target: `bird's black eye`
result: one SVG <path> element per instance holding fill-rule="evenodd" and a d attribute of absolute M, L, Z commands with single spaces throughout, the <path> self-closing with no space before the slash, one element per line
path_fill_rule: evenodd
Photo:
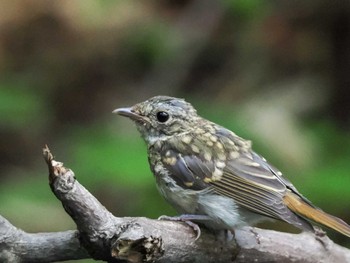
<path fill-rule="evenodd" d="M 162 123 L 166 122 L 169 118 L 169 114 L 168 113 L 163 111 L 159 111 L 156 116 L 158 121 Z"/>

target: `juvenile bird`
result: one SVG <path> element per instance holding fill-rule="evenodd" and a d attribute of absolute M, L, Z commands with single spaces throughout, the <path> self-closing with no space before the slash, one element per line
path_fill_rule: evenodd
<path fill-rule="evenodd" d="M 252 150 L 251 142 L 243 139 L 231 131 L 199 116 L 193 106 L 182 99 L 164 96 L 157 96 L 128 108 L 120 108 L 113 111 L 134 121 L 147 145 L 150 168 L 154 174 L 159 192 L 183 216 L 177 217 L 183 220 L 200 220 L 207 226 L 213 229 L 233 230 L 238 227 L 254 224 L 268 218 L 282 220 L 303 230 L 315 231 L 311 223 L 323 225 L 350 237 L 350 226 L 342 220 L 323 211 L 315 206 L 298 192 L 296 188 L 277 170 L 261 156 Z"/>

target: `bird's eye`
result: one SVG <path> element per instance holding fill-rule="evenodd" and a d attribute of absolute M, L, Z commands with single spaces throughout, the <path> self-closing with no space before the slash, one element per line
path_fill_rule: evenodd
<path fill-rule="evenodd" d="M 168 113 L 163 111 L 158 111 L 160 112 L 157 112 L 156 116 L 158 121 L 162 123 L 164 123 L 169 119 L 169 115 Z"/>

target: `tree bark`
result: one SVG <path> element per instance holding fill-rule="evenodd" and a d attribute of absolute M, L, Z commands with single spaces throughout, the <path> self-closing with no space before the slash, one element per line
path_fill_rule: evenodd
<path fill-rule="evenodd" d="M 89 192 L 76 180 L 72 171 L 64 167 L 63 164 L 54 160 L 48 148 L 44 148 L 44 156 L 49 168 L 49 180 L 51 189 L 57 198 L 61 201 L 64 208 L 77 225 L 77 231 L 69 231 L 54 233 L 45 233 L 29 234 L 13 226 L 5 219 L 0 216 L 0 262 L 49 262 L 88 258 L 88 257 L 109 262 L 129 262 L 133 263 L 144 262 L 245 262 L 304 262 L 308 263 L 319 262 L 350 262 L 350 250 L 333 243 L 327 236 L 316 236 L 312 233 L 292 234 L 248 227 L 236 230 L 234 239 L 228 240 L 227 236 L 220 236 L 203 229 L 200 238 L 196 240 L 196 234 L 190 226 L 180 222 L 155 220 L 144 218 L 119 218 L 114 216 Z"/>

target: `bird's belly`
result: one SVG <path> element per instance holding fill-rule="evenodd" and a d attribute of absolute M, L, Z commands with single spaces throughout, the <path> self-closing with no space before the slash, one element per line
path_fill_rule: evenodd
<path fill-rule="evenodd" d="M 206 215 L 210 217 L 211 221 L 202 221 L 200 222 L 213 229 L 232 229 L 246 225 L 254 224 L 265 218 L 260 215 L 249 211 L 240 206 L 231 198 L 217 194 L 210 188 L 198 191 L 196 190 L 184 189 L 176 185 L 174 181 L 162 180 L 157 180 L 157 187 L 162 196 L 181 214 L 189 214 Z"/>
<path fill-rule="evenodd" d="M 267 218 L 249 211 L 237 204 L 232 198 L 224 196 L 214 193 L 205 193 L 199 195 L 198 202 L 198 214 L 204 214 L 209 216 L 213 220 L 204 223 L 209 227 L 215 229 L 231 229 L 238 228 L 243 226 L 255 224 Z"/>

